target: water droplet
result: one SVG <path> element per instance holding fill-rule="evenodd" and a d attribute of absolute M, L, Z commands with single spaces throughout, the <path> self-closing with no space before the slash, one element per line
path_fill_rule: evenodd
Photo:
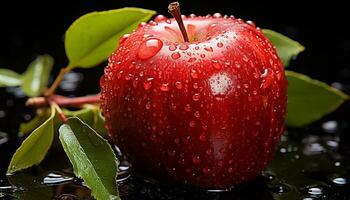
<path fill-rule="evenodd" d="M 200 56 L 201 58 L 205 58 L 205 54 L 200 54 Z"/>
<path fill-rule="evenodd" d="M 201 48 L 199 46 L 195 46 L 195 50 L 199 50 Z"/>
<path fill-rule="evenodd" d="M 280 194 L 282 193 L 286 193 L 290 191 L 289 187 L 287 185 L 281 184 L 277 184 L 279 185 L 275 185 L 269 186 L 269 190 L 274 193 Z"/>
<path fill-rule="evenodd" d="M 147 23 L 145 22 L 141 22 L 139 25 L 139 27 L 143 27 L 147 25 Z"/>
<path fill-rule="evenodd" d="M 191 70 L 191 77 L 195 79 L 199 78 L 198 77 L 198 74 L 195 70 Z"/>
<path fill-rule="evenodd" d="M 179 52 L 176 52 L 171 54 L 171 58 L 176 60 L 177 59 L 181 57 L 181 56 Z"/>
<path fill-rule="evenodd" d="M 190 47 L 189 46 L 185 44 L 181 44 L 183 45 L 180 45 L 179 49 L 182 50 L 186 50 Z"/>
<path fill-rule="evenodd" d="M 217 60 L 212 60 L 212 66 L 217 69 L 220 69 L 221 67 L 221 66 Z"/>
<path fill-rule="evenodd" d="M 323 130 L 328 133 L 335 133 L 337 131 L 338 127 L 338 122 L 336 121 L 326 121 L 328 122 L 324 122 L 322 125 Z"/>
<path fill-rule="evenodd" d="M 227 173 L 232 173 L 233 172 L 233 168 L 231 167 L 229 167 L 227 171 L 229 172 Z"/>
<path fill-rule="evenodd" d="M 202 169 L 202 172 L 205 174 L 209 174 L 210 170 L 210 169 L 206 167 Z"/>
<path fill-rule="evenodd" d="M 168 20 L 166 19 L 168 18 L 163 15 L 157 15 L 154 20 L 154 21 L 159 23 L 160 22 L 166 20 Z"/>
<path fill-rule="evenodd" d="M 61 184 L 66 182 L 70 182 L 74 179 L 73 177 L 69 177 L 62 174 L 54 173 L 49 173 L 48 175 L 44 177 L 42 183 L 45 184 L 50 185 Z"/>
<path fill-rule="evenodd" d="M 126 39 L 128 39 L 130 35 L 131 34 L 124 34 L 121 38 L 120 36 L 119 43 L 120 45 L 126 41 Z"/>
<path fill-rule="evenodd" d="M 196 111 L 194 114 L 194 115 L 196 118 L 200 118 L 200 114 L 199 111 Z"/>
<path fill-rule="evenodd" d="M 219 42 L 217 43 L 217 47 L 221 48 L 222 46 L 223 48 L 223 43 Z"/>
<path fill-rule="evenodd" d="M 254 27 L 255 29 L 256 26 L 254 22 L 249 20 L 247 21 L 246 22 L 246 23 Z"/>
<path fill-rule="evenodd" d="M 204 51 L 205 50 L 209 52 L 213 52 L 213 48 L 211 47 L 204 47 Z"/>
<path fill-rule="evenodd" d="M 219 13 L 214 13 L 213 16 L 215 18 L 219 18 L 223 16 Z"/>
<path fill-rule="evenodd" d="M 151 134 L 150 139 L 151 141 L 155 141 L 156 139 L 156 135 L 155 134 Z"/>
<path fill-rule="evenodd" d="M 265 78 L 268 74 L 268 69 L 264 69 L 264 70 L 260 77 L 263 78 Z"/>
<path fill-rule="evenodd" d="M 189 126 L 192 128 L 194 128 L 196 126 L 196 122 L 192 120 L 192 121 L 189 122 Z"/>
<path fill-rule="evenodd" d="M 200 98 L 200 94 L 198 93 L 194 94 L 192 97 L 193 101 L 198 101 Z"/>
<path fill-rule="evenodd" d="M 207 139 L 204 133 L 203 133 L 199 136 L 199 140 L 203 142 L 205 142 Z"/>
<path fill-rule="evenodd" d="M 152 103 L 148 102 L 145 104 L 145 107 L 148 111 L 151 107 L 151 104 Z"/>
<path fill-rule="evenodd" d="M 152 84 L 152 82 L 147 79 L 147 81 L 143 83 L 143 86 L 145 90 L 149 90 L 151 88 Z"/>
<path fill-rule="evenodd" d="M 199 156 L 195 156 L 192 158 L 192 162 L 195 164 L 199 164 L 201 161 Z"/>
<path fill-rule="evenodd" d="M 176 88 L 178 89 L 182 89 L 182 83 L 179 81 L 178 80 L 175 84 Z"/>
<path fill-rule="evenodd" d="M 186 104 L 185 107 L 185 111 L 189 112 L 190 110 L 191 112 L 191 108 L 190 104 Z"/>
<path fill-rule="evenodd" d="M 210 147 L 209 149 L 206 150 L 206 154 L 208 155 L 212 155 L 213 151 Z"/>
<path fill-rule="evenodd" d="M 177 46 L 176 46 L 172 44 L 172 45 L 169 46 L 169 50 L 171 51 L 175 51 L 177 48 Z"/>
<path fill-rule="evenodd" d="M 313 195 L 321 195 L 322 193 L 322 189 L 318 187 L 310 187 L 309 189 L 308 187 L 307 193 Z"/>
<path fill-rule="evenodd" d="M 347 184 L 347 180 L 346 179 L 341 177 L 336 177 L 338 178 L 335 178 L 331 181 L 334 183 L 338 185 L 343 185 Z"/>
<path fill-rule="evenodd" d="M 217 165 L 220 167 L 222 167 L 224 164 L 224 162 L 222 161 L 218 161 Z"/>
<path fill-rule="evenodd" d="M 198 89 L 198 83 L 194 83 L 193 86 L 194 89 Z"/>
<path fill-rule="evenodd" d="M 168 155 L 172 157 L 174 157 L 176 153 L 176 151 L 174 150 L 168 150 Z"/>
<path fill-rule="evenodd" d="M 163 43 L 160 39 L 154 38 L 150 38 L 145 41 L 140 45 L 138 53 L 138 58 L 143 60 L 148 59 L 154 56 L 159 52 L 163 45 Z"/>
<path fill-rule="evenodd" d="M 169 90 L 169 84 L 168 83 L 164 83 L 160 86 L 160 90 L 164 92 L 170 91 Z"/>

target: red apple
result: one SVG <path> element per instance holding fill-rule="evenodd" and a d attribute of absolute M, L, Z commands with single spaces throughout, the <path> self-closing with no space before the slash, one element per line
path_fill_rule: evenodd
<path fill-rule="evenodd" d="M 287 99 L 286 95 L 287 83 L 281 63 L 272 44 L 253 23 L 215 13 L 213 16 L 199 17 L 192 15 L 182 18 L 188 34 L 189 42 L 185 42 L 175 19 L 167 19 L 163 16 L 158 16 L 147 24 L 142 24 L 134 32 L 121 38 L 119 47 L 110 58 L 101 81 L 102 109 L 110 136 L 128 157 L 136 169 L 160 179 L 178 183 L 185 183 L 207 189 L 227 189 L 237 184 L 254 178 L 265 168 L 272 157 L 284 128 Z"/>

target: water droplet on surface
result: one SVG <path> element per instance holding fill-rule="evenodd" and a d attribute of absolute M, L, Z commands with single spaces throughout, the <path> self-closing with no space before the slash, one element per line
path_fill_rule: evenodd
<path fill-rule="evenodd" d="M 192 120 L 192 121 L 189 122 L 189 126 L 192 128 L 194 128 L 196 126 L 196 122 Z"/>
<path fill-rule="evenodd" d="M 246 23 L 254 27 L 255 29 L 256 25 L 253 21 L 248 20 L 247 22 L 246 20 Z"/>
<path fill-rule="evenodd" d="M 321 188 L 317 187 L 311 187 L 307 189 L 307 193 L 313 195 L 321 195 L 323 193 Z"/>
<path fill-rule="evenodd" d="M 160 39 L 156 38 L 149 38 L 140 45 L 138 53 L 138 58 L 142 60 L 148 59 L 154 56 L 159 52 L 163 45 L 163 43 Z"/>
<path fill-rule="evenodd" d="M 171 54 L 171 58 L 177 60 L 175 59 L 179 59 L 181 56 L 179 52 L 175 52 Z"/>
<path fill-rule="evenodd" d="M 74 178 L 73 177 L 69 177 L 62 174 L 54 173 L 49 173 L 48 175 L 43 178 L 42 183 L 44 184 L 51 185 L 62 184 L 67 182 L 71 182 Z"/>
<path fill-rule="evenodd" d="M 335 133 L 337 131 L 338 127 L 338 122 L 336 121 L 326 121 L 328 122 L 324 122 L 322 125 L 322 128 L 325 132 L 330 133 Z"/>
<path fill-rule="evenodd" d="M 169 84 L 168 83 L 164 83 L 160 86 L 160 90 L 164 92 L 170 91 L 169 90 Z"/>
<path fill-rule="evenodd" d="M 178 81 L 175 83 L 175 87 L 178 89 L 182 89 L 182 83 L 179 81 Z"/>
<path fill-rule="evenodd" d="M 177 48 L 177 46 L 176 46 L 172 44 L 172 45 L 169 46 L 169 50 L 171 51 L 175 51 Z"/>
<path fill-rule="evenodd" d="M 120 36 L 119 43 L 120 45 L 126 41 L 126 39 L 128 39 L 130 35 L 131 34 L 124 34 L 121 38 Z"/>
<path fill-rule="evenodd" d="M 182 50 L 186 50 L 190 47 L 189 46 L 185 44 L 181 44 L 183 45 L 180 45 L 179 49 Z"/>
<path fill-rule="evenodd" d="M 205 174 L 209 174 L 210 170 L 210 169 L 206 167 L 202 169 L 202 172 Z"/>
<path fill-rule="evenodd" d="M 200 98 L 200 94 L 198 93 L 194 94 L 192 97 L 193 101 L 198 101 Z"/>
<path fill-rule="evenodd" d="M 186 104 L 185 107 L 185 111 L 189 112 L 190 110 L 191 112 L 191 108 L 190 104 Z"/>
<path fill-rule="evenodd" d="M 274 193 L 280 194 L 283 193 L 288 193 L 290 190 L 288 186 L 283 184 L 279 184 L 277 185 L 273 185 L 269 186 L 269 190 Z"/>
<path fill-rule="evenodd" d="M 203 133 L 199 136 L 199 140 L 203 142 L 205 142 L 207 139 L 204 133 Z"/>
<path fill-rule="evenodd" d="M 217 43 L 217 47 L 221 48 L 222 46 L 223 48 L 223 43 L 219 42 Z"/>
<path fill-rule="evenodd" d="M 145 104 L 145 107 L 148 111 L 151 107 L 151 104 L 152 103 L 148 102 Z"/>
<path fill-rule="evenodd" d="M 157 15 L 154 20 L 154 21 L 158 23 L 162 21 L 167 20 L 167 19 L 168 18 L 163 15 Z"/>
<path fill-rule="evenodd" d="M 192 158 L 192 162 L 195 164 L 199 164 L 201 161 L 199 156 L 195 156 Z"/>
<path fill-rule="evenodd" d="M 193 79 L 197 79 L 198 78 L 198 74 L 197 71 L 193 70 L 191 70 L 191 76 Z"/>
<path fill-rule="evenodd" d="M 196 118 L 200 118 L 200 114 L 199 111 L 196 111 L 194 114 L 194 115 Z"/>
<path fill-rule="evenodd" d="M 227 173 L 232 173 L 233 172 L 233 168 L 231 167 L 229 167 L 227 171 L 229 172 Z"/>
<path fill-rule="evenodd" d="M 204 47 L 204 51 L 205 50 L 209 52 L 213 52 L 213 48 L 211 47 Z"/>
<path fill-rule="evenodd" d="M 215 18 L 219 18 L 223 16 L 219 13 L 214 13 L 213 16 Z"/>

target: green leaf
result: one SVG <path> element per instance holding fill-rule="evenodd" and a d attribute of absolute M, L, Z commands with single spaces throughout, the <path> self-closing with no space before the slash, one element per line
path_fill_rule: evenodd
<path fill-rule="evenodd" d="M 48 82 L 53 65 L 53 58 L 49 55 L 42 55 L 37 58 L 32 62 L 30 64 L 23 76 L 22 90 L 29 96 L 33 97 L 34 96 L 38 96 L 42 93 L 46 86 Z"/>
<path fill-rule="evenodd" d="M 119 38 L 124 34 L 128 33 L 137 27 L 139 23 L 149 20 L 156 13 L 155 11 L 137 8 L 123 8 L 106 11 L 89 13 L 76 20 L 69 28 L 66 32 L 65 39 L 65 47 L 67 56 L 69 60 L 69 68 L 78 67 L 88 68 L 95 66 L 106 59 L 117 47 Z"/>
<path fill-rule="evenodd" d="M 331 112 L 338 108 L 345 100 L 349 99 L 349 96 L 340 91 L 335 89 L 324 83 L 317 80 L 312 79 L 305 75 L 290 71 L 286 71 L 286 75 L 288 82 L 288 113 L 286 123 L 287 126 L 300 127 L 315 121 L 326 115 Z"/>
<path fill-rule="evenodd" d="M 99 200 L 112 199 L 119 199 L 116 181 L 118 161 L 109 143 L 99 135 L 89 126 L 78 118 L 74 117 L 68 119 L 68 123 L 62 125 L 59 130 L 59 137 L 63 147 L 73 167 L 74 174 L 78 177 L 83 179 L 86 184 L 91 190 L 94 197 Z"/>
<path fill-rule="evenodd" d="M 13 71 L 8 69 L 0 68 L 0 87 L 14 86 L 18 86 L 21 85 L 22 81 L 21 80 L 21 75 Z"/>
<path fill-rule="evenodd" d="M 8 172 L 11 173 L 24 169 L 31 167 L 31 166 L 39 164 L 44 158 L 48 151 L 52 143 L 54 137 L 53 120 L 55 113 L 55 109 L 51 106 L 51 114 L 49 118 L 40 126 L 36 129 L 23 141 L 21 145 L 16 151 L 11 160 L 10 164 L 8 168 Z"/>
<path fill-rule="evenodd" d="M 289 64 L 290 60 L 296 56 L 303 51 L 304 51 L 305 48 L 299 43 L 277 32 L 267 29 L 262 29 L 263 33 L 271 42 L 276 48 L 278 54 L 284 66 L 287 67 Z"/>

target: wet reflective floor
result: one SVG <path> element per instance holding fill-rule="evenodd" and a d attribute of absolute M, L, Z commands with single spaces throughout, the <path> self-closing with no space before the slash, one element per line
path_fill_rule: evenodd
<path fill-rule="evenodd" d="M 214 200 L 225 199 L 236 200 L 254 199 L 268 200 L 272 199 L 281 200 L 296 200 L 301 199 L 306 200 L 319 199 L 342 200 L 350 199 L 350 122 L 337 115 L 343 114 L 341 110 L 336 113 L 308 127 L 300 129 L 288 129 L 282 138 L 274 159 L 270 163 L 268 168 L 258 177 L 254 180 L 238 186 L 230 191 L 223 192 L 213 191 L 207 191 L 181 186 L 168 185 L 134 173 L 128 162 L 120 156 L 121 162 L 118 180 L 120 196 L 124 200 L 173 200 L 178 199 L 185 200 L 189 199 Z M 0 199 L 16 199 L 35 200 L 58 199 L 62 200 L 79 199 L 93 199 L 82 181 L 74 177 L 69 162 L 63 153 L 58 150 L 49 152 L 49 154 L 41 165 L 13 175 L 5 175 L 9 160 L 15 149 L 20 143 L 21 136 L 17 134 L 19 123 L 30 120 L 33 116 L 33 110 L 24 107 L 25 97 L 18 88 L 1 88 L 0 105 Z M 73 74 L 67 83 L 63 82 L 62 91 L 65 95 L 70 95 L 76 88 L 72 89 L 69 85 L 76 87 L 83 79 L 81 75 Z M 346 105 L 339 109 L 347 109 L 350 105 Z"/>

